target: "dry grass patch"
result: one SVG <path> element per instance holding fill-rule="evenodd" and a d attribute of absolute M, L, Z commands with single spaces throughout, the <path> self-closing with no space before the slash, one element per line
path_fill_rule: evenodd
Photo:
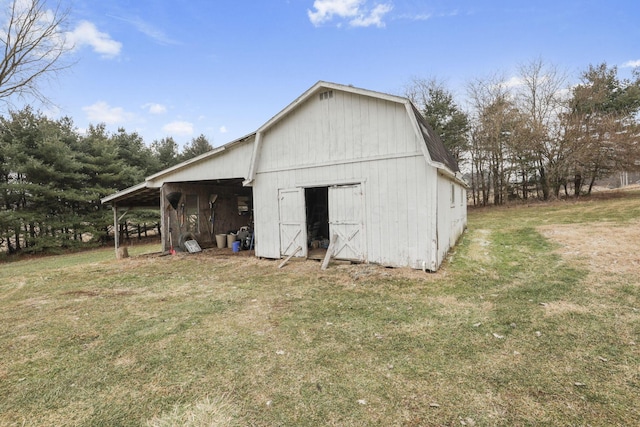
<path fill-rule="evenodd" d="M 544 303 L 544 312 L 545 316 L 550 316 L 569 315 L 573 313 L 580 313 L 582 314 L 587 313 L 592 310 L 592 307 L 583 306 L 571 302 L 563 301 L 555 301 L 548 303 Z"/>
<path fill-rule="evenodd" d="M 555 225 L 539 227 L 540 232 L 547 238 L 559 244 L 562 247 L 558 251 L 564 258 L 579 262 L 588 268 L 595 274 L 613 274 L 627 273 L 640 274 L 640 221 L 632 221 L 631 223 L 622 225 L 615 223 L 602 223 Z"/>
<path fill-rule="evenodd" d="M 173 427 L 177 426 L 190 427 L 230 427 L 240 425 L 237 418 L 237 411 L 229 401 L 227 396 L 213 398 L 208 397 L 194 403 L 176 405 L 169 411 L 150 420 L 145 424 L 149 427 Z"/>
<path fill-rule="evenodd" d="M 468 255 L 470 259 L 484 264 L 488 264 L 491 262 L 490 251 L 490 240 L 491 230 L 487 229 L 475 229 L 469 238 L 468 249 Z"/>

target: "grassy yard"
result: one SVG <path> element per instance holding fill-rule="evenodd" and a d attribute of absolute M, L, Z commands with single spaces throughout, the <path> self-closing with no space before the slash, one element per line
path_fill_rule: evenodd
<path fill-rule="evenodd" d="M 215 257 L 208 253 L 162 257 L 142 254 L 158 247 L 138 247 L 132 258 L 117 261 L 110 250 L 0 264 L 0 426 L 37 426 L 182 426 L 333 426 L 640 425 L 640 192 L 629 192 L 619 197 L 470 211 L 468 231 L 438 274 L 366 265 L 335 265 L 322 272 L 317 262 L 292 262 L 280 270 L 277 262 L 235 256 Z"/>

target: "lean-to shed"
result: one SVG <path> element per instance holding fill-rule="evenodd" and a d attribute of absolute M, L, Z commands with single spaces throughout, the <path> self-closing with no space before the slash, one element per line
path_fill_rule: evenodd
<path fill-rule="evenodd" d="M 388 266 L 405 266 L 433 271 L 437 269 L 466 226 L 466 185 L 460 175 L 457 163 L 409 100 L 402 97 L 326 82 L 318 82 L 248 137 L 229 144 L 211 155 L 205 155 L 157 174 L 146 180 L 162 190 L 161 205 L 164 233 L 177 222 L 170 220 L 172 212 L 165 201 L 167 194 L 200 186 L 196 197 L 204 198 L 223 190 L 212 187 L 220 183 L 228 185 L 229 193 L 250 197 L 249 204 L 253 210 L 251 227 L 255 230 L 255 256 L 276 259 L 289 256 L 323 258 L 329 246 L 335 259 L 376 263 Z M 102 200 L 116 206 L 129 196 L 134 200 L 136 186 Z M 206 201 L 193 199 L 201 215 L 206 216 Z M 229 171 L 212 170 L 230 163 L 234 165 Z M 167 249 L 167 237 L 163 241 L 163 250 Z"/>
<path fill-rule="evenodd" d="M 120 220 L 132 208 L 160 208 L 161 218 L 162 252 L 168 252 L 171 247 L 182 247 L 186 239 L 195 238 L 203 247 L 214 246 L 216 234 L 226 234 L 231 230 L 237 230 L 250 222 L 250 212 L 252 208 L 252 188 L 243 186 L 249 166 L 255 134 L 251 134 L 216 148 L 211 151 L 147 177 L 144 182 L 103 198 L 102 203 L 111 205 L 114 213 L 114 224 L 118 224 Z M 119 244 L 116 232 L 116 251 Z"/>

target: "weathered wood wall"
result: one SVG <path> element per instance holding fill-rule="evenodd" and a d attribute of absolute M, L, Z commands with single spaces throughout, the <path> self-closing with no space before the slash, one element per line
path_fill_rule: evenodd
<path fill-rule="evenodd" d="M 198 195 L 198 213 L 199 219 L 198 232 L 193 233 L 200 246 L 205 247 L 215 246 L 215 234 L 226 234 L 230 231 L 236 231 L 241 227 L 248 224 L 250 220 L 250 215 L 239 215 L 238 208 L 238 196 L 247 196 L 251 197 L 252 189 L 236 185 L 230 186 L 207 184 L 181 183 L 164 183 L 161 193 L 161 207 L 163 226 L 163 251 L 169 250 L 169 236 L 168 229 L 172 230 L 173 247 L 177 247 L 181 236 L 187 232 L 186 219 L 182 223 L 181 216 L 181 209 L 174 210 L 167 201 L 166 195 L 175 192 L 183 193 L 180 203 L 184 203 L 187 194 Z M 211 227 L 211 209 L 209 201 L 212 194 L 218 195 L 213 206 L 214 213 L 213 234 Z"/>
<path fill-rule="evenodd" d="M 251 196 L 253 189 L 242 186 L 238 181 L 229 186 L 229 180 L 241 180 L 246 178 L 250 163 L 254 137 L 253 136 L 233 144 L 213 155 L 177 168 L 170 168 L 149 178 L 153 185 L 161 187 L 162 243 L 163 252 L 169 250 L 169 228 L 171 228 L 174 248 L 178 246 L 180 236 L 187 231 L 185 225 L 181 225 L 180 218 L 181 212 L 176 212 L 165 199 L 167 194 L 177 191 L 182 193 L 183 198 L 179 203 L 184 203 L 186 194 L 194 194 L 198 196 L 199 232 L 194 234 L 200 245 L 204 247 L 215 245 L 215 235 L 238 229 L 249 222 L 249 216 L 238 215 L 237 199 L 238 195 Z M 211 211 L 208 198 L 213 194 L 218 194 L 214 207 L 213 235 L 210 224 Z"/>

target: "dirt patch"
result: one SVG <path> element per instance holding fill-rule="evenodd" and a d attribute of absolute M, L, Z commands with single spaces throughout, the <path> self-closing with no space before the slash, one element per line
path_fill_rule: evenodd
<path fill-rule="evenodd" d="M 291 258 L 280 270 L 278 266 L 282 263 L 283 259 L 263 259 L 255 257 L 254 251 L 241 251 L 237 254 L 225 249 L 207 249 L 197 254 L 178 254 L 177 257 L 186 257 L 193 256 L 216 260 L 222 260 L 226 263 L 233 263 L 243 266 L 250 266 L 271 269 L 275 272 L 284 272 L 312 276 L 339 275 L 343 276 L 346 283 L 369 280 L 388 279 L 433 280 L 443 274 L 441 269 L 435 273 L 426 273 L 421 270 L 412 269 L 407 267 L 387 267 L 376 264 L 356 263 L 338 260 L 331 260 L 327 270 L 321 270 L 321 260 L 298 258 Z"/>
<path fill-rule="evenodd" d="M 387 279 L 403 279 L 427 281 L 434 280 L 442 274 L 442 269 L 435 273 L 426 273 L 421 270 L 412 269 L 407 267 L 398 267 L 394 268 L 381 266 L 376 264 L 367 264 L 351 263 L 347 261 L 337 261 L 333 260 L 330 262 L 327 270 L 321 270 L 321 261 L 301 259 L 292 259 L 281 269 L 284 271 L 294 272 L 301 275 L 331 275 L 334 280 L 345 285 L 351 284 L 355 282 L 370 281 L 374 281 Z M 280 264 L 281 260 L 273 261 L 275 269 Z"/>
<path fill-rule="evenodd" d="M 74 290 L 72 291 L 64 292 L 63 295 L 75 296 L 79 297 L 83 296 L 90 297 L 95 297 L 99 295 L 99 293 L 94 291 L 88 290 Z"/>
<path fill-rule="evenodd" d="M 557 225 L 539 227 L 539 231 L 547 238 L 562 247 L 557 251 L 566 260 L 576 261 L 582 265 L 586 266 L 590 271 L 598 273 L 640 273 L 640 220 L 630 224 L 623 225 L 611 224 L 606 223 Z"/>
<path fill-rule="evenodd" d="M 63 295 L 79 297 L 117 297 L 130 296 L 135 295 L 135 292 L 125 289 L 108 289 L 104 290 L 75 290 L 64 292 Z"/>

